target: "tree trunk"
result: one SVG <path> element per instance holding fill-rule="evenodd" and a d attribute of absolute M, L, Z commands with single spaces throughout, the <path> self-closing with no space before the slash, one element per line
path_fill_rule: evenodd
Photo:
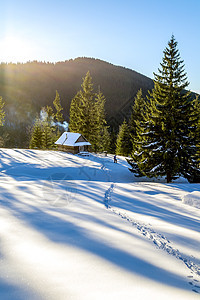
<path fill-rule="evenodd" d="M 171 173 L 169 172 L 167 172 L 167 183 L 170 183 L 172 180 Z"/>

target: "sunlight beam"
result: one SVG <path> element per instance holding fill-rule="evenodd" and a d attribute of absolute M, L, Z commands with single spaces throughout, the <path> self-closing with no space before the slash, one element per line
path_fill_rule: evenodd
<path fill-rule="evenodd" d="M 24 63 L 31 60 L 34 60 L 35 50 L 36 50 L 34 46 L 30 43 L 27 41 L 19 37 L 9 36 L 7 36 L 0 40 L 0 62 L 7 62 L 7 63 L 11 62 L 15 63 L 20 62 Z"/>

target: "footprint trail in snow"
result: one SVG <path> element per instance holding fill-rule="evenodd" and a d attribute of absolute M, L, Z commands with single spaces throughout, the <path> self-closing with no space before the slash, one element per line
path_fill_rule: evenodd
<path fill-rule="evenodd" d="M 182 255 L 178 249 L 173 248 L 170 241 L 163 235 L 156 232 L 151 228 L 146 225 L 132 219 L 125 213 L 120 212 L 120 210 L 113 208 L 110 204 L 110 203 L 112 199 L 112 193 L 115 186 L 113 182 L 105 193 L 104 198 L 104 203 L 105 207 L 115 214 L 129 222 L 133 226 L 144 236 L 153 242 L 159 249 L 163 249 L 165 251 L 169 254 L 174 256 L 178 259 L 183 261 L 185 265 L 189 268 L 192 273 L 198 276 L 200 276 L 200 267 L 196 264 L 190 259 L 187 258 Z M 187 277 L 191 279 L 189 283 L 192 287 L 192 291 L 196 293 L 200 293 L 200 282 L 191 275 Z"/>

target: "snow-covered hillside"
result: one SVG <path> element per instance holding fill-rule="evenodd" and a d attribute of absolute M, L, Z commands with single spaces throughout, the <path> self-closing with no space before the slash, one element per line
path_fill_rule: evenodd
<path fill-rule="evenodd" d="M 169 184 L 136 179 L 128 169 L 124 158 L 118 159 L 118 163 L 114 165 L 112 156 L 91 155 L 86 158 L 55 151 L 23 150 L 15 149 L 0 149 L 0 299 L 59 299 L 166 299 L 190 299 L 200 299 L 200 209 L 188 205 L 182 202 L 191 193 L 197 195 L 200 191 L 200 185 L 181 182 Z"/>

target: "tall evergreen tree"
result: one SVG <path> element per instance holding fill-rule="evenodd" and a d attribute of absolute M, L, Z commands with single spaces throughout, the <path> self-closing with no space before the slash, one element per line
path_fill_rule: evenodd
<path fill-rule="evenodd" d="M 129 122 L 129 127 L 132 144 L 132 149 L 135 149 L 135 143 L 137 143 L 137 128 L 138 124 L 144 120 L 144 116 L 146 107 L 146 101 L 142 95 L 142 89 L 138 90 L 138 91 L 134 100 L 134 104 L 132 107 L 132 111 L 131 116 Z"/>
<path fill-rule="evenodd" d="M 95 99 L 95 103 L 93 119 L 94 125 L 94 129 L 93 136 L 91 136 L 91 141 L 93 145 L 93 148 L 95 152 L 100 151 L 108 151 L 110 143 L 110 141 L 107 123 L 105 117 L 105 104 L 106 100 L 99 88 L 99 90 L 97 94 L 96 92 Z"/>
<path fill-rule="evenodd" d="M 95 104 L 93 88 L 92 78 L 89 71 L 88 71 L 83 81 L 82 86 L 81 84 L 82 89 L 80 92 L 80 97 L 81 105 L 79 109 L 80 113 L 81 121 L 81 133 L 88 139 L 92 139 L 92 138 L 94 134 L 95 124 L 94 120 L 95 110 Z"/>
<path fill-rule="evenodd" d="M 85 77 L 81 86 L 81 89 L 76 95 L 72 101 L 70 109 L 70 131 L 77 131 L 79 132 L 88 139 L 93 135 L 94 125 L 94 115 L 95 107 L 94 94 L 93 89 L 92 78 L 89 71 L 88 71 Z"/>
<path fill-rule="evenodd" d="M 40 119 L 38 117 L 35 121 L 34 125 L 32 129 L 32 133 L 31 136 L 30 143 L 29 147 L 33 149 L 35 148 L 40 149 L 43 147 L 43 143 L 42 138 L 43 132 L 42 123 Z"/>
<path fill-rule="evenodd" d="M 70 122 L 69 127 L 70 131 L 77 132 L 81 133 L 84 137 L 88 139 L 92 145 L 93 151 L 100 151 L 105 150 L 102 146 L 106 144 L 102 142 L 106 137 L 108 145 L 109 143 L 109 136 L 108 127 L 106 123 L 105 116 L 105 98 L 101 92 L 94 94 L 93 87 L 92 78 L 89 71 L 88 71 L 85 77 L 81 86 L 81 89 L 71 101 L 70 112 Z"/>
<path fill-rule="evenodd" d="M 99 149 L 97 150 L 101 152 L 104 151 L 110 152 L 111 150 L 111 137 L 110 133 L 108 129 L 108 126 L 104 126 L 102 132 L 101 139 L 99 145 Z"/>
<path fill-rule="evenodd" d="M 47 120 L 46 120 L 49 124 L 50 125 L 54 124 L 53 123 L 54 118 L 55 114 L 54 115 L 53 108 L 52 107 L 47 105 L 48 106 L 44 107 L 45 110 L 47 114 Z"/>
<path fill-rule="evenodd" d="M 5 103 L 3 101 L 2 97 L 0 97 L 0 126 L 3 126 L 5 117 L 5 113 L 3 108 L 4 108 Z"/>
<path fill-rule="evenodd" d="M 78 92 L 72 100 L 71 102 L 70 109 L 70 117 L 69 130 L 72 132 L 81 132 L 81 126 L 82 114 L 81 107 L 80 92 Z"/>
<path fill-rule="evenodd" d="M 119 132 L 117 137 L 116 148 L 116 154 L 119 155 L 128 156 L 131 152 L 131 143 L 130 136 L 129 127 L 125 119 L 124 121 L 121 126 L 120 125 Z"/>
<path fill-rule="evenodd" d="M 55 115 L 54 115 L 56 123 L 57 122 L 63 122 L 63 120 L 64 120 L 62 111 L 63 109 L 61 105 L 61 102 L 59 94 L 57 90 L 56 89 L 56 94 L 55 98 L 53 102 L 54 108 L 55 106 L 56 111 Z"/>
<path fill-rule="evenodd" d="M 195 136 L 197 143 L 197 158 L 199 169 L 200 167 L 200 100 L 199 96 L 196 96 L 196 99 L 194 101 L 194 109 L 197 113 L 198 117 L 197 124 L 197 129 L 195 133 L 196 133 L 196 138 Z"/>
<path fill-rule="evenodd" d="M 46 149 L 50 149 L 54 148 L 54 144 L 55 140 L 54 139 L 54 135 L 52 131 L 52 127 L 47 123 L 49 122 L 45 122 L 43 123 L 42 134 L 42 148 Z"/>
<path fill-rule="evenodd" d="M 2 97 L 0 97 L 0 147 L 4 147 L 6 143 L 9 139 L 9 136 L 7 132 L 5 132 L 3 127 L 5 119 L 5 114 L 4 107 L 5 103 L 3 101 Z"/>
<path fill-rule="evenodd" d="M 197 115 L 194 110 L 194 105 L 190 98 L 190 93 L 185 91 L 188 85 L 187 77 L 184 68 L 183 62 L 180 58 L 180 56 L 174 36 L 172 36 L 165 50 L 160 70 L 158 68 L 158 74 L 154 74 L 154 89 L 148 94 L 149 106 L 143 122 L 137 128 L 138 141 L 138 146 L 136 150 L 132 155 L 133 159 L 130 163 L 132 167 L 131 171 L 135 172 L 140 176 L 145 175 L 149 177 L 158 176 L 166 176 L 167 182 L 170 182 L 182 174 L 190 181 L 194 181 L 197 175 L 198 178 L 197 160 L 195 160 L 197 150 L 195 136 L 197 120 Z"/>
<path fill-rule="evenodd" d="M 43 107 L 40 112 L 40 118 L 37 117 L 31 131 L 31 137 L 29 147 L 31 148 L 35 148 L 42 149 L 40 148 L 47 149 L 51 149 L 56 147 L 55 142 L 60 136 L 61 135 L 56 132 L 56 126 L 54 126 L 52 108 L 47 106 L 48 107 Z"/>

